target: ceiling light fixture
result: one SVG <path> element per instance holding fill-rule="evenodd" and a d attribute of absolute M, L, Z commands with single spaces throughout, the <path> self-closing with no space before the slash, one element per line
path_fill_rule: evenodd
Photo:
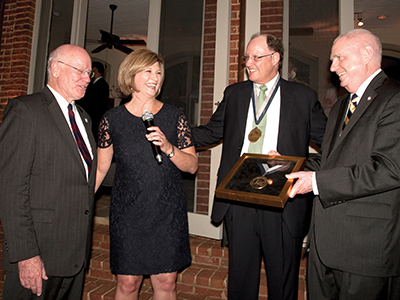
<path fill-rule="evenodd" d="M 377 19 L 382 20 L 386 19 L 388 16 L 386 15 L 381 15 L 377 17 Z"/>
<path fill-rule="evenodd" d="M 354 13 L 356 18 L 356 14 L 357 16 L 358 21 L 357 24 L 360 28 L 361 27 L 365 24 L 364 23 L 362 20 L 362 12 L 358 12 Z"/>

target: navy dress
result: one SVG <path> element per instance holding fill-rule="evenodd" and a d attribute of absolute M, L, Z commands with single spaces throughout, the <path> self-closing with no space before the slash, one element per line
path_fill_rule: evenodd
<path fill-rule="evenodd" d="M 150 142 L 144 137 L 147 131 L 142 119 L 129 113 L 125 106 L 121 105 L 110 110 L 104 115 L 100 125 L 98 146 L 103 149 L 112 145 L 116 162 L 116 171 L 111 195 L 110 216 L 110 267 L 113 272 L 123 275 L 148 275 L 178 271 L 191 263 L 188 229 L 186 199 L 180 171 L 164 153 L 162 159 L 162 164 L 158 165 L 154 157 Z M 168 104 L 163 104 L 162 108 L 154 116 L 154 122 L 165 135 L 169 142 L 180 149 L 194 146 L 188 122 L 182 111 Z"/>

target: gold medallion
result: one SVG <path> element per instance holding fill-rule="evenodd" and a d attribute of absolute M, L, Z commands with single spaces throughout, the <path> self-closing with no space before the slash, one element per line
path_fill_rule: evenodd
<path fill-rule="evenodd" d="M 255 128 L 251 130 L 248 136 L 249 141 L 252 143 L 253 143 L 257 142 L 260 138 L 262 134 L 261 130 L 257 127 L 255 127 Z"/>
<path fill-rule="evenodd" d="M 250 183 L 251 186 L 256 189 L 262 189 L 266 187 L 268 185 L 272 185 L 273 181 L 272 179 L 269 179 L 264 176 L 258 176 L 260 177 L 256 177 L 251 180 Z"/>

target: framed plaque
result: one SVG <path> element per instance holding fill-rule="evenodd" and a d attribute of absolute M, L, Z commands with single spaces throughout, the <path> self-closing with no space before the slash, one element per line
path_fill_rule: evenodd
<path fill-rule="evenodd" d="M 216 196 L 220 198 L 282 208 L 284 207 L 289 196 L 290 191 L 294 181 L 285 177 L 286 174 L 302 170 L 305 164 L 305 157 L 279 156 L 273 156 L 257 154 L 244 153 L 228 174 L 218 186 L 215 192 Z"/>

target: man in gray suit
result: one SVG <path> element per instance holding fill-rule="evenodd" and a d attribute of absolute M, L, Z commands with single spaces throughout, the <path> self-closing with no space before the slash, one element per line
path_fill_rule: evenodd
<path fill-rule="evenodd" d="M 62 45 L 50 54 L 48 65 L 48 85 L 40 92 L 10 100 L 5 110 L 3 122 L 0 129 L 0 216 L 4 232 L 4 255 L 3 266 L 6 272 L 3 294 L 3 300 L 14 299 L 80 299 L 82 294 L 85 270 L 89 263 L 94 199 L 94 187 L 96 168 L 96 146 L 91 130 L 90 118 L 82 109 L 75 105 L 75 101 L 83 97 L 92 75 L 90 57 L 83 48 L 72 45 Z M 77 141 L 82 148 L 78 149 Z"/>
<path fill-rule="evenodd" d="M 331 110 L 319 156 L 309 160 L 307 166 L 316 172 L 301 172 L 288 175 L 289 178 L 298 178 L 290 196 L 300 193 L 314 192 L 315 198 L 310 237 L 311 241 L 308 270 L 308 287 L 309 299 L 363 299 L 400 299 L 400 83 L 388 78 L 381 69 L 382 47 L 379 39 L 367 30 L 357 29 L 338 37 L 334 42 L 331 53 L 331 71 L 337 73 L 340 78 L 341 84 L 350 93 L 340 98 Z"/>

